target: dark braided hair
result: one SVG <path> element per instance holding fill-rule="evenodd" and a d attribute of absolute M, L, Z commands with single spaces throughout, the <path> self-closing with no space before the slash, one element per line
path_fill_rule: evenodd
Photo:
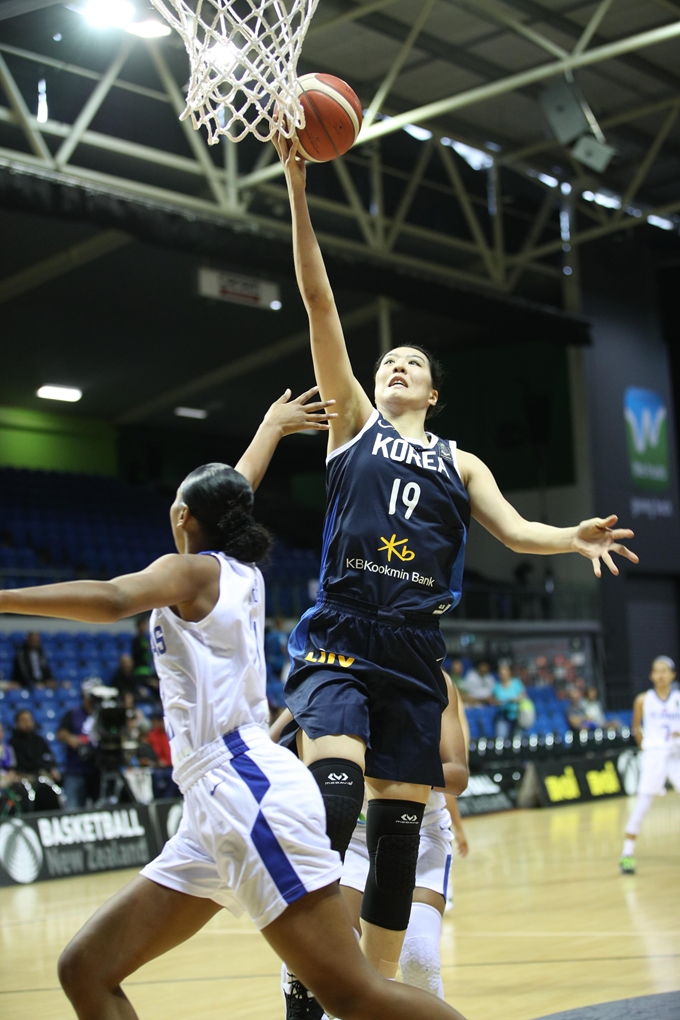
<path fill-rule="evenodd" d="M 197 468 L 185 478 L 180 487 L 181 498 L 202 529 L 206 538 L 216 550 L 243 562 L 258 562 L 265 557 L 272 544 L 272 538 L 268 530 L 255 521 L 252 512 L 254 500 L 253 490 L 245 477 L 228 465 L 219 463 L 210 463 Z"/>
<path fill-rule="evenodd" d="M 404 344 L 403 347 L 407 349 L 417 351 L 425 357 L 428 363 L 430 371 L 432 387 L 440 393 L 446 374 L 442 363 L 427 349 L 417 344 Z M 440 413 L 446 405 L 438 400 L 437 405 L 430 405 L 426 413 L 426 418 L 432 417 Z M 380 355 L 374 364 L 373 373 L 374 379 L 384 359 L 391 351 Z"/>

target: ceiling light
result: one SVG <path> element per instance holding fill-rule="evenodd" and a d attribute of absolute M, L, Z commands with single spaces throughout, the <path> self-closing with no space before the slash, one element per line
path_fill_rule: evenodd
<path fill-rule="evenodd" d="M 419 141 L 429 141 L 432 137 L 432 132 L 429 130 L 418 125 L 408 124 L 404 126 L 403 130 L 412 137 Z"/>
<path fill-rule="evenodd" d="M 210 63 L 222 73 L 226 74 L 230 72 L 236 64 L 241 54 L 238 48 L 229 41 L 214 44 L 214 45 L 206 50 L 205 55 Z"/>
<path fill-rule="evenodd" d="M 490 169 L 493 164 L 493 158 L 489 153 L 460 142 L 444 137 L 441 140 L 441 144 L 451 147 L 467 162 L 470 167 L 476 170 Z"/>
<path fill-rule="evenodd" d="M 582 193 L 582 198 L 589 202 L 593 202 L 605 208 L 617 209 L 621 209 L 621 197 L 611 192 L 594 192 L 587 190 Z"/>
<path fill-rule="evenodd" d="M 555 188 L 558 186 L 559 182 L 555 177 L 539 172 L 537 176 L 539 180 L 547 186 L 551 188 Z"/>
<path fill-rule="evenodd" d="M 126 0 L 89 0 L 82 9 L 82 13 L 91 26 L 98 28 L 116 27 L 121 28 L 126 27 L 135 17 L 134 7 Z"/>
<path fill-rule="evenodd" d="M 569 195 L 572 191 L 572 187 L 570 183 L 565 181 L 561 183 L 560 188 L 563 195 Z"/>
<path fill-rule="evenodd" d="M 80 400 L 82 396 L 82 392 L 80 389 L 55 385 L 43 385 L 38 390 L 36 395 L 41 398 L 69 402 L 76 402 Z"/>
<path fill-rule="evenodd" d="M 652 225 L 664 230 L 673 230 L 675 226 L 672 220 L 652 214 L 647 216 L 647 222 Z"/>
<path fill-rule="evenodd" d="M 44 78 L 40 78 L 38 85 L 38 95 L 37 120 L 38 123 L 47 123 L 48 119 L 48 110 L 46 90 L 46 82 Z"/>
<path fill-rule="evenodd" d="M 277 299 L 273 299 L 269 305 L 270 309 L 276 311 L 281 310 L 282 306 L 282 302 Z"/>
<path fill-rule="evenodd" d="M 136 36 L 149 39 L 164 37 L 170 35 L 172 30 L 170 26 L 162 23 L 154 19 L 150 19 L 145 21 L 132 23 L 125 26 L 127 32 Z"/>
<path fill-rule="evenodd" d="M 208 418 L 208 411 L 204 409 L 185 407 L 180 407 L 174 408 L 174 414 L 179 417 L 189 418 L 202 420 Z"/>

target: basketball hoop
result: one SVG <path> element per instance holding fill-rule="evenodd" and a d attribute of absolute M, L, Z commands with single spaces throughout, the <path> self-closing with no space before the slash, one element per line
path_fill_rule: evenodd
<path fill-rule="evenodd" d="M 182 38 L 190 58 L 191 73 L 185 108 L 180 119 L 191 118 L 195 128 L 206 126 L 209 144 L 216 144 L 223 135 L 236 143 L 251 133 L 260 141 L 269 141 L 277 131 L 291 138 L 305 123 L 304 113 L 296 90 L 296 70 L 301 47 L 319 0 L 168 0 L 150 0 Z"/>

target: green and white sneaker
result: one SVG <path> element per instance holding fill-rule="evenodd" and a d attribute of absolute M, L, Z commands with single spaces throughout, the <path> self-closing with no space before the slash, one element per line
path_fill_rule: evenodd
<path fill-rule="evenodd" d="M 619 866 L 622 874 L 635 874 L 636 868 L 636 861 L 634 856 L 630 855 L 628 856 L 622 855 L 619 860 Z"/>

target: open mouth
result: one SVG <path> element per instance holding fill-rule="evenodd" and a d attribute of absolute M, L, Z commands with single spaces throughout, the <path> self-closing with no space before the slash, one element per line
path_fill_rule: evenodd
<path fill-rule="evenodd" d="M 396 386 L 401 386 L 408 389 L 408 385 L 404 379 L 400 377 L 394 377 L 389 384 L 389 388 Z"/>

